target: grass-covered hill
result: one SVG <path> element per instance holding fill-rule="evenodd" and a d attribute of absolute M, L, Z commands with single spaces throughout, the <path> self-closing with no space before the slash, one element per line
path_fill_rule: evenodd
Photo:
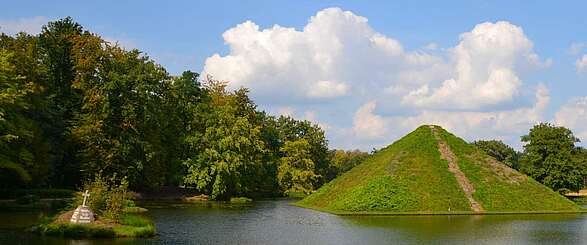
<path fill-rule="evenodd" d="M 534 180 L 510 168 L 487 155 L 481 150 L 437 126 L 425 126 L 420 127 L 389 146 L 381 150 L 348 172 L 327 184 L 311 195 L 296 204 L 300 206 L 340 214 L 363 213 L 439 213 L 459 213 L 572 212 L 582 210 L 577 205 Z"/>

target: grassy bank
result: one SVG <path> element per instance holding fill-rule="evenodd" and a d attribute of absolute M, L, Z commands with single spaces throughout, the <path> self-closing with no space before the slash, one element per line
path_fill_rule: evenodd
<path fill-rule="evenodd" d="M 116 220 L 112 220 L 99 217 L 93 224 L 73 224 L 69 222 L 73 211 L 62 213 L 53 218 L 46 220 L 40 224 L 32 228 L 32 231 L 42 235 L 75 238 L 103 238 L 126 237 L 151 237 L 155 235 L 156 230 L 154 224 L 147 218 L 137 214 L 126 214 L 122 215 Z"/>
<path fill-rule="evenodd" d="M 449 212 L 445 211 L 432 212 L 428 211 L 408 212 L 397 212 L 375 211 L 356 212 L 331 210 L 331 209 L 318 208 L 314 206 L 310 206 L 299 202 L 291 203 L 291 205 L 302 208 L 305 208 L 341 216 L 429 216 L 452 215 L 516 215 L 539 214 L 550 214 L 554 215 L 559 214 L 579 214 L 583 213 L 587 214 L 587 208 L 582 208 L 574 210 L 564 211 L 486 211 L 482 212 L 466 211 L 453 211 Z"/>

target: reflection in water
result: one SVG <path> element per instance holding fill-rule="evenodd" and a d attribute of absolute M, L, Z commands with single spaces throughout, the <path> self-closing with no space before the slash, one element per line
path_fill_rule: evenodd
<path fill-rule="evenodd" d="M 157 238 L 149 239 L 68 240 L 58 238 L 38 237 L 22 231 L 22 228 L 34 223 L 39 218 L 39 214 L 27 213 L 0 213 L 0 244 L 68 244 L 72 245 L 117 244 L 235 244 L 402 244 L 584 244 L 587 239 L 587 215 L 519 215 L 453 216 L 399 216 L 377 217 L 372 216 L 352 217 L 343 217 L 290 206 L 288 200 L 268 200 L 245 205 L 237 205 L 213 203 L 188 204 L 172 203 L 142 203 L 150 210 L 148 214 L 156 224 L 158 232 Z"/>
<path fill-rule="evenodd" d="M 385 231 L 389 230 L 401 232 L 402 240 L 414 240 L 420 242 L 440 242 L 480 244 L 534 244 L 538 243 L 577 244 L 587 242 L 586 226 L 587 222 L 585 215 L 573 214 L 555 215 L 476 215 L 432 216 L 406 216 L 384 217 L 342 217 L 348 222 L 356 226 L 381 229 Z"/>

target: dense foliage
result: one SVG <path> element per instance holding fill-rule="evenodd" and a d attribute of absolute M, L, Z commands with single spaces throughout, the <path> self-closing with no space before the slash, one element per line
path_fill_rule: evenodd
<path fill-rule="evenodd" d="M 569 129 L 547 123 L 540 123 L 531 128 L 528 134 L 521 137 L 521 141 L 525 143 L 523 152 L 517 152 L 511 147 L 498 140 L 491 140 L 487 141 L 481 140 L 471 143 L 489 155 L 510 167 L 520 171 L 556 191 L 563 193 L 580 190 L 587 187 L 587 149 L 575 145 L 580 141 L 578 140 Z"/>
<path fill-rule="evenodd" d="M 35 159 L 31 149 L 27 145 L 31 143 L 34 139 L 35 124 L 23 113 L 28 109 L 30 105 L 26 99 L 27 95 L 33 92 L 33 85 L 25 80 L 23 76 L 17 74 L 16 67 L 9 61 L 14 58 L 14 54 L 6 50 L 0 50 L 0 91 L 0 133 L 0 163 L 1 177 L 7 181 L 25 183 L 29 183 L 32 179 L 31 175 L 36 173 L 40 170 L 34 166 Z"/>
<path fill-rule="evenodd" d="M 114 220 L 117 220 L 123 212 L 123 210 L 132 201 L 128 192 L 128 183 L 126 178 L 119 179 L 114 176 L 107 178 L 102 177 L 101 174 L 97 174 L 92 181 L 85 183 L 83 190 L 87 190 L 90 195 L 86 201 L 86 205 L 92 209 L 96 215 Z M 76 207 L 83 203 L 84 197 L 80 191 L 76 197 L 74 203 Z"/>
<path fill-rule="evenodd" d="M 314 173 L 314 169 L 315 165 L 309 153 L 310 151 L 310 146 L 307 140 L 302 139 L 294 141 L 287 141 L 281 149 L 281 153 L 285 156 L 281 158 L 280 166 L 279 165 L 277 178 L 281 189 L 285 192 L 310 193 L 314 187 L 312 185 L 319 176 Z"/>
<path fill-rule="evenodd" d="M 193 145 L 198 148 L 192 158 L 187 159 L 184 163 L 188 168 L 185 180 L 187 184 L 193 184 L 199 189 L 211 194 L 212 199 L 226 199 L 235 194 L 248 194 L 254 186 L 255 178 L 259 175 L 262 168 L 262 156 L 265 152 L 264 143 L 261 137 L 261 125 L 255 123 L 256 112 L 252 103 L 246 96 L 246 90 L 242 89 L 234 92 L 227 92 L 225 83 L 214 81 L 208 81 L 207 86 L 211 100 L 210 111 L 204 119 L 204 132 L 196 138 L 192 137 L 190 139 Z"/>
<path fill-rule="evenodd" d="M 349 171 L 349 170 L 363 162 L 370 154 L 357 150 L 350 151 L 338 150 L 331 150 L 330 153 L 330 160 L 331 158 L 329 175 L 327 177 L 328 180 L 331 180 L 345 172 Z"/>
<path fill-rule="evenodd" d="M 179 76 L 174 76 L 137 49 L 126 50 L 86 30 L 70 18 L 49 22 L 37 36 L 21 33 L 14 36 L 0 34 L 0 188 L 42 188 L 47 187 L 76 188 L 99 173 L 107 180 L 115 176 L 127 176 L 129 188 L 154 190 L 160 187 L 185 185 L 193 187 L 215 199 L 228 199 L 233 196 L 242 196 L 264 194 L 280 194 L 293 188 L 309 192 L 356 164 L 340 160 L 333 167 L 323 130 L 314 124 L 289 117 L 274 117 L 260 111 L 248 95 L 249 89 L 228 90 L 228 84 L 209 77 L 201 79 L 197 73 L 186 71 Z"/>
<path fill-rule="evenodd" d="M 585 150 L 574 145 L 579 141 L 568 128 L 559 127 L 546 123 L 542 123 L 533 127 L 527 135 L 522 136 L 522 141 L 527 143 L 524 146 L 524 153 L 521 159 L 521 167 L 522 171 L 538 181 L 555 190 L 562 192 L 577 191 L 585 186 L 586 173 L 587 167 L 587 160 Z"/>

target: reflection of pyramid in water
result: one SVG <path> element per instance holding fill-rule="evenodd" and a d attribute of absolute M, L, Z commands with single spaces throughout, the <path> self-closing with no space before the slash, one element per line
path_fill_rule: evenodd
<path fill-rule="evenodd" d="M 422 126 L 391 145 L 384 148 L 356 167 L 321 188 L 316 192 L 298 203 L 298 205 L 328 211 L 345 213 L 360 212 L 374 212 L 445 213 L 522 212 L 579 211 L 579 207 L 570 201 L 537 182 L 493 159 L 477 148 L 437 126 Z"/>

